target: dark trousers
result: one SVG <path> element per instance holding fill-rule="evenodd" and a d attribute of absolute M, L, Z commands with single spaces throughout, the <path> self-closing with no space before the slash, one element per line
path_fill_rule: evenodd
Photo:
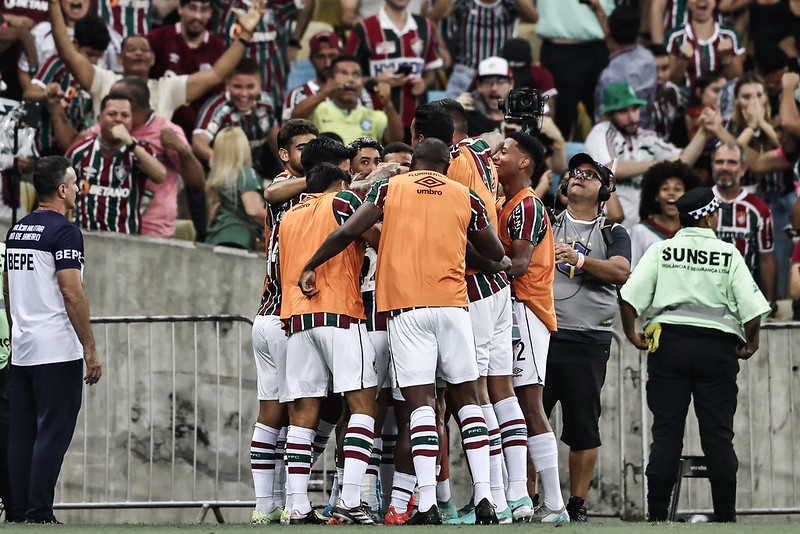
<path fill-rule="evenodd" d="M 558 93 L 554 120 L 565 139 L 569 140 L 571 129 L 577 117 L 577 104 L 582 101 L 589 116 L 593 120 L 594 106 L 594 89 L 600 74 L 607 65 L 609 58 L 609 51 L 604 41 L 600 40 L 576 44 L 556 44 L 546 39 L 542 45 L 540 57 L 542 66 L 549 70 L 553 77 Z"/>
<path fill-rule="evenodd" d="M 12 521 L 10 501 L 10 490 L 8 468 L 8 464 L 9 412 L 9 366 L 7 365 L 0 370 L 0 500 L 2 500 L 5 512 L 5 521 Z"/>
<path fill-rule="evenodd" d="M 64 457 L 72 438 L 81 402 L 83 360 L 31 366 L 19 366 L 11 365 L 9 469 L 12 485 L 11 494 L 13 519 L 35 522 L 49 522 L 55 520 L 52 509 L 55 487 Z"/>
<path fill-rule="evenodd" d="M 665 520 L 671 489 L 676 481 L 689 403 L 693 397 L 702 449 L 708 464 L 715 515 L 718 521 L 735 521 L 735 498 L 738 461 L 733 446 L 733 426 L 738 390 L 736 381 L 739 365 L 735 352 L 737 341 L 735 336 L 711 329 L 683 326 L 663 325 L 659 348 L 648 356 L 647 402 L 653 416 L 652 432 L 653 436 L 646 474 L 648 478 L 648 509 L 652 520 Z"/>

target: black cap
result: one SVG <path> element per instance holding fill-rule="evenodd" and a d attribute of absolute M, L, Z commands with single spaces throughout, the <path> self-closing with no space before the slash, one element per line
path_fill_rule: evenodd
<path fill-rule="evenodd" d="M 593 159 L 592 157 L 585 153 L 581 152 L 576 154 L 570 159 L 568 167 L 570 172 L 577 168 L 580 164 L 588 163 L 596 168 L 603 182 L 606 186 L 610 186 L 613 173 L 607 167 Z"/>
<path fill-rule="evenodd" d="M 699 187 L 688 191 L 678 199 L 675 203 L 681 217 L 691 218 L 697 221 L 714 212 L 720 206 L 711 188 Z"/>
<path fill-rule="evenodd" d="M 529 68 L 533 60 L 531 45 L 527 40 L 519 38 L 513 38 L 508 40 L 503 48 L 501 56 L 508 61 L 511 70 Z"/>

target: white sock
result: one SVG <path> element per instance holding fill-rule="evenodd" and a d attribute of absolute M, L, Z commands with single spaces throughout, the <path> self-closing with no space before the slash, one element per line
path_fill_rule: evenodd
<path fill-rule="evenodd" d="M 489 440 L 488 429 L 479 405 L 465 405 L 458 411 L 458 418 L 461 423 L 461 432 L 462 442 L 473 479 L 474 493 L 474 503 L 478 505 L 485 497 L 494 505 L 490 485 L 489 448 Z"/>
<path fill-rule="evenodd" d="M 557 442 L 553 432 L 528 437 L 528 449 L 533 463 L 543 488 L 545 506 L 551 510 L 558 511 L 564 507 L 563 497 L 561 492 L 558 468 L 558 455 Z"/>
<path fill-rule="evenodd" d="M 451 491 L 450 483 L 449 478 L 444 480 L 437 482 L 436 493 L 436 497 L 438 502 L 445 503 L 452 498 Z"/>
<path fill-rule="evenodd" d="M 275 454 L 276 460 L 276 470 L 273 485 L 273 498 L 276 506 L 280 506 L 285 507 L 289 497 L 286 485 L 287 479 L 287 466 L 285 460 L 285 447 L 286 437 L 288 430 L 288 426 L 283 426 L 280 431 L 276 444 Z"/>
<path fill-rule="evenodd" d="M 398 513 L 406 513 L 410 499 L 414 492 L 416 484 L 416 476 L 396 471 L 395 471 L 392 489 L 390 506 Z"/>
<path fill-rule="evenodd" d="M 250 450 L 251 462 L 251 470 L 254 483 L 256 502 L 256 510 L 268 513 L 275 509 L 273 490 L 276 468 L 275 447 L 280 430 L 260 423 L 255 424 Z"/>
<path fill-rule="evenodd" d="M 360 505 L 361 484 L 368 466 L 373 445 L 374 437 L 374 418 L 365 414 L 352 414 L 348 424 L 343 445 L 344 457 L 344 475 L 342 485 L 341 499 L 345 507 L 354 508 Z"/>
<path fill-rule="evenodd" d="M 505 487 L 503 481 L 502 464 L 503 466 L 502 444 L 500 431 L 496 415 L 491 404 L 481 405 L 481 410 L 485 419 L 489 436 L 489 447 L 490 455 L 489 459 L 490 473 L 490 486 L 492 495 L 497 511 L 504 511 L 508 506 L 505 495 Z"/>
<path fill-rule="evenodd" d="M 436 504 L 436 459 L 439 449 L 439 445 L 434 407 L 423 406 L 414 410 L 410 416 L 410 431 L 412 458 L 419 489 L 418 511 L 426 512 Z"/>
<path fill-rule="evenodd" d="M 287 485 L 291 498 L 291 512 L 296 511 L 301 514 L 306 514 L 311 511 L 311 507 L 307 492 L 311 468 L 312 443 L 314 438 L 315 430 L 291 425 L 288 430 L 285 455 L 288 468 Z"/>
<path fill-rule="evenodd" d="M 496 403 L 494 407 L 501 433 L 503 451 L 508 479 L 506 491 L 507 500 L 516 501 L 528 496 L 527 487 L 527 425 L 517 397 L 511 396 Z"/>
<path fill-rule="evenodd" d="M 316 430 L 313 444 L 312 465 L 313 466 L 322 454 L 323 454 L 328 442 L 330 436 L 336 427 L 336 423 L 331 423 L 327 421 L 320 419 Z"/>

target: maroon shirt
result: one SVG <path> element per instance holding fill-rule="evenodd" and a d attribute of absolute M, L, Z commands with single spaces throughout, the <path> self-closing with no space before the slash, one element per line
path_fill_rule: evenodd
<path fill-rule="evenodd" d="M 150 78 L 159 78 L 163 76 L 182 75 L 189 75 L 196 72 L 210 69 L 225 51 L 225 46 L 222 39 L 207 32 L 201 45 L 196 48 L 190 48 L 181 34 L 180 22 L 176 24 L 157 28 L 148 33 L 147 37 L 155 57 L 155 63 L 150 73 Z M 196 122 L 197 116 L 205 101 L 223 90 L 225 86 L 221 84 L 189 104 L 179 108 L 173 113 L 172 121 L 180 126 L 189 138 Z"/>

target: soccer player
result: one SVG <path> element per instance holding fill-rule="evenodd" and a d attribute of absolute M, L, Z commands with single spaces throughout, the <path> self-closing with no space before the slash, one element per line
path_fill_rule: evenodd
<path fill-rule="evenodd" d="M 287 490 L 291 497 L 291 524 L 306 524 L 319 522 L 308 501 L 307 490 L 312 460 L 311 452 L 322 399 L 328 394 L 330 381 L 333 393 L 343 393 L 351 412 L 344 439 L 344 465 L 341 496 L 333 510 L 333 517 L 341 522 L 359 524 L 373 524 L 373 520 L 361 509 L 360 490 L 373 444 L 376 384 L 375 353 L 367 337 L 364 309 L 359 286 L 359 276 L 364 258 L 363 242 L 350 243 L 343 253 L 320 269 L 320 285 L 325 291 L 310 300 L 296 283 L 312 251 L 324 241 L 327 235 L 353 215 L 362 202 L 355 193 L 345 190 L 350 180 L 348 175 L 331 163 L 323 162 L 312 168 L 306 178 L 308 196 L 283 216 L 279 238 L 281 283 L 282 289 L 281 318 L 288 333 L 287 358 L 291 358 L 295 369 L 303 369 L 303 373 L 287 372 L 285 376 L 285 397 L 289 402 L 289 426 L 286 444 L 286 460 L 288 468 Z"/>
<path fill-rule="evenodd" d="M 286 336 L 281 327 L 280 317 L 281 291 L 278 264 L 278 239 L 280 222 L 284 214 L 305 196 L 305 175 L 301 162 L 301 155 L 306 145 L 318 135 L 316 127 L 308 121 L 298 119 L 288 121 L 277 134 L 279 156 L 287 169 L 276 176 L 273 182 L 294 181 L 303 183 L 303 191 L 279 204 L 268 204 L 266 226 L 269 237 L 267 245 L 267 267 L 260 305 L 253 323 L 252 336 L 257 375 L 259 411 L 251 442 L 251 470 L 254 482 L 256 506 L 252 513 L 251 522 L 255 524 L 265 524 L 279 522 L 284 511 L 280 497 L 274 490 L 276 475 L 283 467 L 279 457 L 283 455 L 279 442 L 285 440 L 285 427 L 288 421 L 286 405 L 280 403 L 286 356 Z"/>
<path fill-rule="evenodd" d="M 440 140 L 428 137 L 417 144 L 412 172 L 377 182 L 356 214 L 329 236 L 303 269 L 299 284 L 305 295 L 312 296 L 331 290 L 316 281 L 316 271 L 381 219 L 383 224 L 378 255 L 376 298 L 378 311 L 390 313 L 388 328 L 397 383 L 411 411 L 410 428 L 413 461 L 419 487 L 418 513 L 406 524 L 441 524 L 441 518 L 436 502 L 436 458 L 439 448 L 434 407 L 434 385 L 437 373 L 446 381 L 458 413 L 464 445 L 473 479 L 476 505 L 476 524 L 497 524 L 489 483 L 489 450 L 488 431 L 479 405 L 475 382 L 478 376 L 473 337 L 466 307 L 468 302 L 464 271 L 467 240 L 489 259 L 499 262 L 503 259 L 502 247 L 479 197 L 466 187 L 449 180 L 442 174 L 449 162 L 448 145 Z M 442 111 L 446 131 L 448 115 Z M 449 121 L 449 138 L 452 138 L 452 121 Z"/>
<path fill-rule="evenodd" d="M 537 522 L 569 522 L 570 518 L 566 510 L 561 492 L 558 469 L 558 454 L 556 438 L 544 414 L 542 395 L 545 377 L 550 333 L 557 328 L 553 293 L 554 261 L 554 243 L 552 230 L 545 206 L 532 189 L 531 181 L 537 166 L 544 161 L 544 149 L 537 139 L 524 132 L 514 132 L 507 137 L 501 150 L 493 157 L 505 196 L 497 201 L 500 207 L 498 233 L 512 264 L 506 272 L 512 279 L 513 307 L 520 329 L 521 338 L 515 347 L 513 384 L 525 415 L 528 451 L 544 490 L 544 504 L 530 520 Z M 517 432 L 516 439 L 523 436 Z"/>
<path fill-rule="evenodd" d="M 490 471 L 492 491 L 500 522 L 528 519 L 533 513 L 531 500 L 527 493 L 525 448 L 521 445 L 527 437 L 523 415 L 512 387 L 513 354 L 510 340 L 513 322 L 511 306 L 511 290 L 508 279 L 504 272 L 484 272 L 473 265 L 467 269 L 466 283 L 470 303 L 469 308 L 476 348 L 479 373 L 478 386 L 482 410 L 490 434 Z M 498 187 L 498 175 L 491 157 L 503 139 L 498 132 L 490 133 L 480 138 L 467 138 L 467 118 L 461 104 L 451 98 L 435 102 L 453 117 L 454 132 L 450 166 L 447 171 L 448 178 L 467 186 L 481 197 L 493 226 L 497 229 L 497 211 L 495 206 Z M 453 523 L 474 523 L 474 511 L 461 518 L 451 517 Z M 508 503 L 503 478 L 503 459 L 505 453 L 509 481 L 508 488 Z"/>
<path fill-rule="evenodd" d="M 112 231 L 133 234 L 138 233 L 140 220 L 140 206 L 146 178 L 161 184 L 166 178 L 166 169 L 155 157 L 153 150 L 147 143 L 136 140 L 128 133 L 132 129 L 131 100 L 127 94 L 120 92 L 111 92 L 101 101 L 101 112 L 98 118 L 100 133 L 73 146 L 66 154 L 78 176 L 80 191 L 75 212 L 75 223 L 85 229 Z"/>

